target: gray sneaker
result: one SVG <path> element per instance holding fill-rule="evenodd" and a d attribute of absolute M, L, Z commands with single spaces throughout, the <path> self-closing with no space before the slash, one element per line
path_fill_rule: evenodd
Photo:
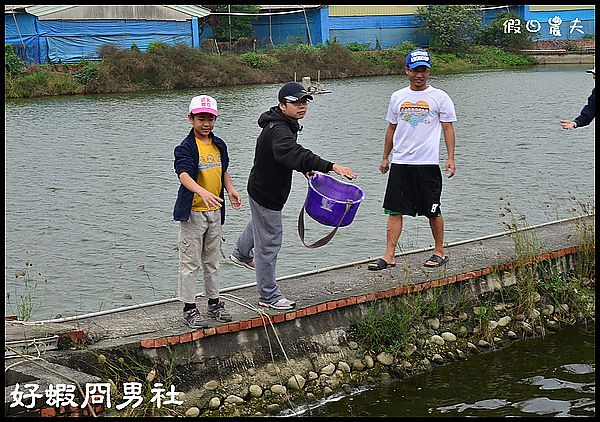
<path fill-rule="evenodd" d="M 259 299 L 258 304 L 263 307 L 266 307 L 278 310 L 288 310 L 293 309 L 296 305 L 297 304 L 293 301 L 289 300 L 285 298 L 281 298 L 273 302 L 269 302 L 260 300 Z"/>
<path fill-rule="evenodd" d="M 192 328 L 206 328 L 209 326 L 208 322 L 202 315 L 199 311 L 197 307 L 187 311 L 183 311 L 183 320 Z"/>
<path fill-rule="evenodd" d="M 254 261 L 252 260 L 246 261 L 236 257 L 236 256 L 232 254 L 232 255 L 229 256 L 229 260 L 233 262 L 237 266 L 246 268 L 251 270 L 255 270 Z"/>
<path fill-rule="evenodd" d="M 211 305 L 209 303 L 206 315 L 216 320 L 216 321 L 224 323 L 224 322 L 228 322 L 232 321 L 232 317 L 224 308 L 224 304 L 221 300 L 217 304 Z"/>

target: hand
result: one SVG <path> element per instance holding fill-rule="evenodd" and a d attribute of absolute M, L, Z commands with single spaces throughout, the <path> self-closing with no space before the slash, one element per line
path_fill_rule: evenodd
<path fill-rule="evenodd" d="M 232 191 L 228 191 L 228 196 L 231 204 L 234 209 L 241 209 L 242 207 L 242 201 L 240 196 L 238 192 L 234 189 L 230 190 Z"/>
<path fill-rule="evenodd" d="M 447 159 L 445 165 L 445 172 L 448 178 L 449 178 L 453 177 L 456 171 L 456 168 L 455 163 L 453 159 Z"/>
<path fill-rule="evenodd" d="M 204 203 L 204 204 L 210 208 L 220 208 L 224 200 L 218 196 L 214 194 L 203 188 L 200 188 L 200 192 L 196 192 L 200 197 Z"/>
<path fill-rule="evenodd" d="M 383 158 L 379 166 L 379 169 L 382 174 L 384 174 L 388 171 L 390 167 L 389 164 L 389 159 L 387 158 Z"/>
<path fill-rule="evenodd" d="M 315 176 L 315 172 L 313 171 L 309 171 L 306 173 L 304 173 L 304 176 L 308 179 Z"/>
<path fill-rule="evenodd" d="M 563 129 L 575 129 L 575 125 L 573 121 L 567 120 L 560 120 L 560 124 L 562 125 Z"/>
<path fill-rule="evenodd" d="M 335 164 L 334 163 L 333 168 L 332 168 L 334 172 L 351 180 L 357 177 L 357 174 L 353 172 L 351 168 Z"/>

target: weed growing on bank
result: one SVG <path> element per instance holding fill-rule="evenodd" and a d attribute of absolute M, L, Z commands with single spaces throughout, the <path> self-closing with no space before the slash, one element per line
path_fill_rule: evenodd
<path fill-rule="evenodd" d="M 182 402 L 182 394 L 174 394 L 171 389 L 176 386 L 177 377 L 176 372 L 176 358 L 174 352 L 166 345 L 168 358 L 160 365 L 153 365 L 145 363 L 135 356 L 129 353 L 119 353 L 119 355 L 111 355 L 93 352 L 97 361 L 97 365 L 95 373 L 110 385 L 112 407 L 104 412 L 102 416 L 137 417 L 179 417 L 184 415 L 178 402 Z"/>
<path fill-rule="evenodd" d="M 52 64 L 27 66 L 17 58 L 12 49 L 5 48 L 5 99 L 61 95 L 169 90 L 283 82 L 306 76 L 316 79 L 319 71 L 322 79 L 331 79 L 395 74 L 402 74 L 407 52 L 419 46 L 410 42 L 405 42 L 391 49 L 370 51 L 358 48 L 354 45 L 344 46 L 334 41 L 312 46 L 301 43 L 284 45 L 239 54 L 221 54 L 209 53 L 184 45 L 169 46 L 163 43 L 155 43 L 144 53 L 134 44 L 130 49 L 119 49 L 112 45 L 104 45 L 99 49 L 100 61 L 82 60 L 74 65 Z M 431 52 L 433 70 L 438 73 L 464 71 L 488 67 L 505 67 L 535 65 L 535 59 L 508 52 L 497 47 L 477 46 L 467 55 L 446 54 Z"/>
<path fill-rule="evenodd" d="M 23 321 L 30 321 L 36 308 L 39 304 L 38 287 L 49 280 L 40 272 L 34 269 L 34 264 L 28 261 L 25 264 L 25 270 L 20 270 L 15 272 L 15 278 L 23 281 L 22 286 L 15 286 L 14 295 L 7 291 L 6 294 L 6 301 L 12 312 L 15 312 L 18 320 Z M 11 302 L 14 298 L 15 302 Z"/>

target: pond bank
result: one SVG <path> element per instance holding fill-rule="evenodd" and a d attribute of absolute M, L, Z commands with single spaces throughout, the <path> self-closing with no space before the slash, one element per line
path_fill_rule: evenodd
<path fill-rule="evenodd" d="M 402 378 L 479 353 L 496 350 L 518 340 L 546 334 L 578 321 L 593 319 L 595 306 L 593 291 L 595 286 L 594 245 L 585 243 L 595 231 L 592 216 L 565 220 L 518 231 L 447 245 L 451 260 L 443 270 L 427 272 L 420 265 L 430 254 L 431 248 L 398 255 L 398 267 L 374 273 L 366 270 L 366 261 L 285 277 L 281 281 L 300 306 L 293 311 L 257 314 L 253 307 L 255 286 L 248 286 L 223 295 L 239 320 L 193 331 L 171 317 L 177 314 L 178 303 L 168 303 L 93 317 L 82 316 L 73 321 L 49 321 L 42 325 L 5 322 L 7 336 L 33 338 L 59 334 L 65 349 L 46 353 L 45 359 L 114 384 L 113 404 L 123 399 L 122 383 L 130 379 L 161 382 L 185 393 L 181 404 L 160 411 L 213 416 L 271 414 L 363 385 L 389 381 L 393 377 Z M 374 323 L 400 308 L 414 317 L 397 338 L 407 340 L 388 350 L 374 350 L 371 338 L 386 331 L 382 326 L 371 332 L 360 325 L 363 321 Z M 141 415 L 140 410 L 126 408 L 122 412 L 106 408 L 106 414 Z M 527 256 L 516 253 L 524 245 L 539 245 Z M 571 280 L 569 274 L 591 274 L 592 269 L 594 276 Z M 29 413 L 55 411 L 40 406 Z M 26 411 L 17 407 L 10 412 Z"/>

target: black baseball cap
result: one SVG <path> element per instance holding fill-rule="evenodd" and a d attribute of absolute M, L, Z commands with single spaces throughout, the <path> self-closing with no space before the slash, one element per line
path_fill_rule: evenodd
<path fill-rule="evenodd" d="M 303 98 L 308 98 L 309 100 L 313 100 L 313 98 L 300 83 L 294 82 L 287 82 L 280 90 L 278 96 L 278 100 L 283 103 L 287 101 L 294 102 L 298 101 Z"/>

